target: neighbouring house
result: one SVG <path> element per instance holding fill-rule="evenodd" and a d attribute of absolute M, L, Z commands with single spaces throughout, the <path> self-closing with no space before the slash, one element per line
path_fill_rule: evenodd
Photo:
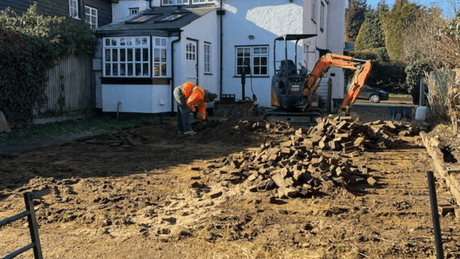
<path fill-rule="evenodd" d="M 273 47 L 275 37 L 286 34 L 314 34 L 318 36 L 301 41 L 296 45 L 292 42 L 287 45 L 291 54 L 296 47 L 301 56 L 298 61 L 310 71 L 320 57 L 319 49 L 326 49 L 338 54 L 343 54 L 344 44 L 344 22 L 345 0 L 154 0 L 119 0 L 112 3 L 114 22 L 96 29 L 100 44 L 93 62 L 96 76 L 96 107 L 108 112 L 168 113 L 175 110 L 172 92 L 175 86 L 188 81 L 192 81 L 210 91 L 221 94 L 235 94 L 237 101 L 257 95 L 257 105 L 270 107 L 271 78 L 275 70 L 273 59 Z M 328 98 L 344 98 L 344 74 L 342 68 L 331 68 L 323 80 L 332 87 Z M 246 76 L 246 89 L 244 97 L 242 91 L 241 73 L 245 64 L 250 64 L 250 74 Z"/>
<path fill-rule="evenodd" d="M 112 0 L 18 0 L 0 0 L 0 10 L 5 10 L 8 6 L 12 10 L 19 14 L 21 14 L 26 11 L 32 5 L 37 1 L 37 12 L 47 16 L 64 16 L 71 17 L 77 20 L 83 20 L 90 24 L 91 27 L 95 29 L 100 26 L 106 25 L 112 21 L 112 9 L 111 4 Z"/>

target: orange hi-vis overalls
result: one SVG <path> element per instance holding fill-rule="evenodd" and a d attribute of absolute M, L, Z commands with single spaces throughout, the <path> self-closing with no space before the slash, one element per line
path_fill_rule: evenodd
<path fill-rule="evenodd" d="M 205 90 L 198 86 L 190 82 L 188 82 L 181 85 L 181 91 L 183 95 L 186 100 L 186 104 L 190 109 L 193 113 L 196 110 L 194 106 L 197 105 L 198 107 L 198 112 L 197 116 L 202 120 L 206 120 L 206 109 L 207 103 L 204 101 L 205 97 Z"/>

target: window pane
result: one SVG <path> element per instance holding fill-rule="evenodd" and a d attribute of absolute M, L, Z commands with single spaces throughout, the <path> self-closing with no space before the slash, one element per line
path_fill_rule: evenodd
<path fill-rule="evenodd" d="M 120 49 L 120 61 L 126 61 L 126 49 Z"/>
<path fill-rule="evenodd" d="M 133 76 L 133 64 L 129 63 L 131 64 L 128 64 L 128 76 Z"/>
<path fill-rule="evenodd" d="M 111 50 L 110 49 L 106 49 L 105 52 L 105 61 L 110 61 L 111 56 L 111 52 L 110 54 Z"/>
<path fill-rule="evenodd" d="M 120 64 L 120 76 L 125 76 L 126 74 L 126 65 L 124 64 Z"/>
<path fill-rule="evenodd" d="M 193 60 L 195 60 L 195 54 L 193 54 Z"/>
<path fill-rule="evenodd" d="M 244 65 L 249 65 L 250 63 L 250 59 L 249 58 L 245 58 L 244 61 Z"/>
<path fill-rule="evenodd" d="M 148 76 L 149 72 L 148 74 L 148 63 L 143 63 L 143 76 Z"/>
<path fill-rule="evenodd" d="M 250 48 L 245 48 L 244 50 L 244 54 L 245 56 L 249 56 L 250 54 Z"/>
<path fill-rule="evenodd" d="M 116 39 L 111 39 L 111 45 L 113 46 L 117 46 L 117 42 Z"/>
<path fill-rule="evenodd" d="M 111 64 L 113 65 L 112 69 L 113 67 L 113 76 L 117 76 L 118 74 L 118 64 Z"/>
<path fill-rule="evenodd" d="M 143 54 L 143 61 L 149 61 L 148 53 L 148 49 L 144 49 L 142 50 Z"/>
<path fill-rule="evenodd" d="M 140 76 L 141 74 L 141 65 L 140 63 L 136 63 L 135 66 L 135 74 L 136 76 Z"/>
<path fill-rule="evenodd" d="M 237 61 L 237 65 L 239 66 L 243 65 L 243 59 L 242 58 L 238 58 Z"/>
<path fill-rule="evenodd" d="M 237 70 L 237 74 L 241 74 L 242 72 L 242 67 L 238 67 Z"/>
<path fill-rule="evenodd" d="M 127 61 L 131 61 L 132 63 L 133 59 L 133 49 L 127 49 L 127 58 L 128 56 Z"/>
<path fill-rule="evenodd" d="M 136 37 L 135 40 L 135 45 L 141 45 L 141 39 L 138 37 Z"/>
<path fill-rule="evenodd" d="M 160 74 L 159 75 L 160 71 L 160 68 L 158 63 L 155 63 L 154 68 L 154 76 L 159 76 Z"/>
<path fill-rule="evenodd" d="M 143 37 L 142 40 L 142 45 L 147 45 L 147 37 Z"/>
<path fill-rule="evenodd" d="M 135 49 L 135 61 L 141 61 L 141 49 L 137 49 L 139 48 Z"/>
<path fill-rule="evenodd" d="M 105 73 L 106 71 L 106 76 L 111 76 L 111 65 L 110 64 L 106 64 L 106 69 Z"/>
<path fill-rule="evenodd" d="M 268 48 L 266 47 L 261 47 L 261 52 L 259 53 L 263 54 L 267 54 L 268 52 Z"/>
<path fill-rule="evenodd" d="M 112 52 L 112 61 L 118 61 L 118 50 L 117 49 L 113 49 Z"/>
<path fill-rule="evenodd" d="M 255 47 L 254 50 L 254 54 L 259 54 L 260 52 L 260 48 L 259 47 Z"/>
<path fill-rule="evenodd" d="M 132 38 L 126 38 L 126 43 L 128 46 L 132 46 Z"/>
<path fill-rule="evenodd" d="M 254 65 L 260 65 L 260 59 L 258 58 L 254 58 L 253 63 L 254 61 Z"/>
<path fill-rule="evenodd" d="M 156 38 L 155 39 L 155 44 L 156 46 L 160 46 L 161 45 L 161 41 L 160 40 L 162 39 Z"/>
<path fill-rule="evenodd" d="M 162 71 L 161 75 L 164 76 L 166 76 L 167 71 L 165 70 L 167 69 L 166 66 L 167 68 L 166 64 L 162 64 L 161 67 L 161 71 Z"/>
<path fill-rule="evenodd" d="M 105 39 L 105 44 L 106 46 L 110 46 L 110 39 Z"/>
<path fill-rule="evenodd" d="M 261 64 L 263 65 L 267 65 L 267 57 L 263 57 L 259 58 L 261 59 Z"/>
<path fill-rule="evenodd" d="M 160 50 L 158 49 L 154 49 L 154 62 L 159 62 L 160 60 Z"/>
<path fill-rule="evenodd" d="M 166 49 L 162 49 L 161 52 L 161 62 L 166 62 Z"/>
<path fill-rule="evenodd" d="M 258 67 L 254 67 L 254 75 L 259 75 L 260 73 L 260 68 Z"/>
<path fill-rule="evenodd" d="M 266 75 L 267 73 L 267 67 L 261 67 L 261 74 Z"/>
<path fill-rule="evenodd" d="M 162 46 L 166 46 L 166 39 L 162 39 Z"/>

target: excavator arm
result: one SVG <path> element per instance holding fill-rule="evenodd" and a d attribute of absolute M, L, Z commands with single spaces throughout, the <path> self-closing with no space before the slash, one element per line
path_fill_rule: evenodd
<path fill-rule="evenodd" d="M 307 76 L 303 90 L 303 95 L 307 100 L 306 104 L 310 104 L 316 92 L 320 85 L 321 79 L 326 72 L 332 67 L 339 67 L 341 68 L 355 70 L 348 92 L 343 101 L 341 108 L 348 116 L 351 108 L 350 104 L 353 104 L 360 93 L 371 70 L 371 60 L 364 60 L 358 59 L 348 56 L 330 53 L 327 53 L 319 59 L 311 73 Z"/>

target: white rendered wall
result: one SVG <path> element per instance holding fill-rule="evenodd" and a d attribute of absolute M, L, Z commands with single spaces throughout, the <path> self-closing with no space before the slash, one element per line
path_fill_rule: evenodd
<path fill-rule="evenodd" d="M 302 0 L 295 0 L 291 3 L 287 0 L 283 1 L 275 0 L 223 0 L 223 8 L 227 11 L 223 18 L 223 94 L 235 94 L 238 100 L 242 100 L 242 93 L 241 78 L 235 76 L 235 62 L 236 55 L 235 50 L 235 46 L 253 45 L 268 45 L 269 51 L 268 77 L 252 77 L 252 88 L 257 98 L 257 104 L 268 107 L 271 106 L 270 96 L 271 92 L 271 78 L 274 73 L 273 62 L 273 42 L 275 37 L 285 34 L 299 34 L 303 33 L 303 5 Z M 251 98 L 253 93 L 251 89 L 251 79 L 246 77 L 245 92 L 245 96 Z M 277 56 L 282 53 L 284 57 L 284 45 L 277 44 Z M 290 53 L 294 53 L 294 43 L 289 43 Z M 298 47 L 299 60 L 301 58 L 302 49 L 300 44 Z M 253 35 L 255 39 L 249 39 L 248 35 Z M 289 59 L 295 59 L 292 55 Z"/>
<path fill-rule="evenodd" d="M 176 86 L 177 86 L 186 82 L 186 75 L 180 72 L 186 64 L 185 53 L 187 38 L 197 40 L 198 53 L 198 85 L 204 89 L 214 93 L 220 96 L 219 89 L 219 65 L 218 60 L 219 54 L 218 49 L 219 47 L 218 30 L 217 26 L 218 24 L 216 11 L 213 11 L 194 21 L 188 25 L 182 28 L 183 32 L 182 31 L 181 44 L 179 45 L 175 45 L 175 68 L 176 66 L 174 82 Z M 204 42 L 211 43 L 211 73 L 204 73 Z M 213 107 L 213 103 L 208 104 L 208 108 Z"/>
<path fill-rule="evenodd" d="M 141 0 L 121 0 L 117 3 L 112 3 L 112 21 L 115 21 L 122 18 L 130 15 L 129 12 L 129 8 L 133 8 L 138 7 L 140 13 L 144 10 L 149 8 L 149 1 Z M 154 2 L 158 2 L 158 6 L 160 0 L 153 0 L 152 2 L 152 6 L 154 6 Z"/>
<path fill-rule="evenodd" d="M 121 102 L 119 112 L 138 113 L 157 113 L 170 112 L 171 102 L 171 87 L 168 85 L 117 85 L 113 84 L 109 85 L 102 85 L 102 92 L 103 112 L 117 112 L 118 103 Z"/>
<path fill-rule="evenodd" d="M 309 46 L 308 51 L 304 48 L 304 59 L 308 59 L 308 69 L 312 70 L 317 61 L 320 57 L 320 55 L 316 48 L 327 49 L 336 54 L 343 54 L 344 43 L 345 5 L 345 0 L 337 0 L 331 1 L 327 4 L 325 0 L 317 0 L 316 11 L 316 23 L 313 22 L 312 17 L 312 5 L 311 0 L 304 0 L 304 34 L 318 34 L 318 36 L 304 41 L 304 46 Z M 331 98 L 344 98 L 344 73 L 342 68 L 331 68 L 324 76 L 324 78 L 332 78 L 332 83 Z M 326 18 L 323 32 L 320 29 L 320 17 L 321 19 L 320 8 L 322 2 L 325 6 L 325 16 Z"/>

